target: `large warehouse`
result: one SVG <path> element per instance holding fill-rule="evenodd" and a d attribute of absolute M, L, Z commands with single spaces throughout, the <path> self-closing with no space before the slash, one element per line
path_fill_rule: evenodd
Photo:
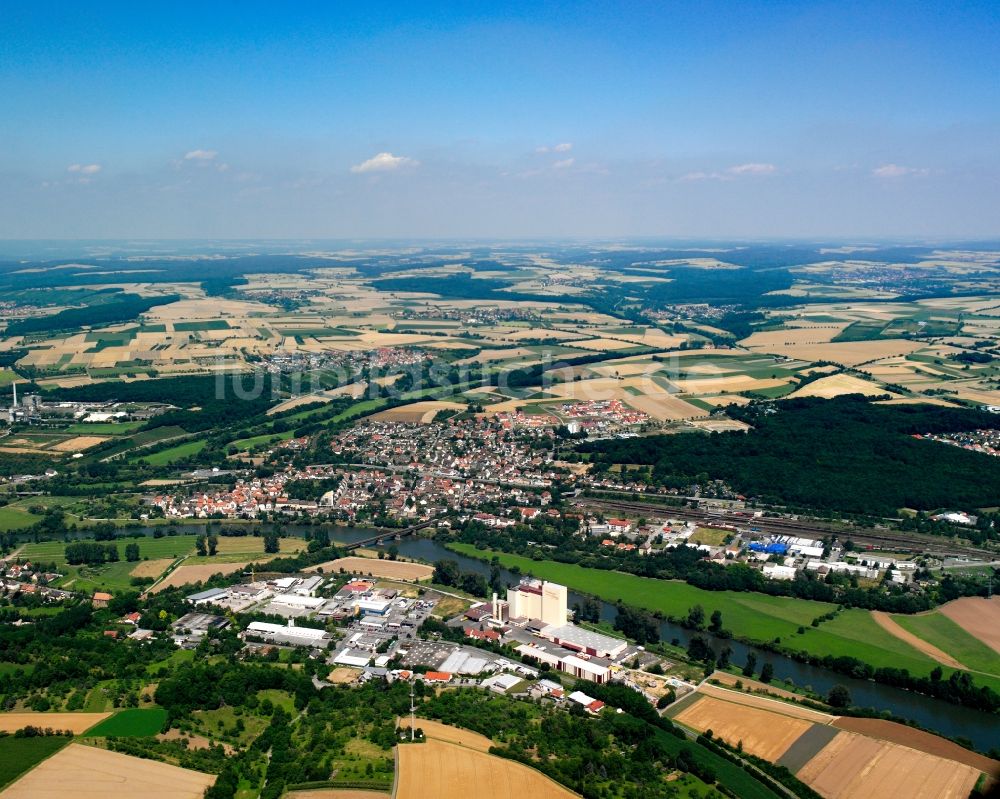
<path fill-rule="evenodd" d="M 291 625 L 286 626 L 263 622 L 251 622 L 244 634 L 259 638 L 269 643 L 325 648 L 330 644 L 330 635 L 325 630 Z"/>
<path fill-rule="evenodd" d="M 624 653 L 628 645 L 627 641 L 602 634 L 570 624 L 548 626 L 540 631 L 539 635 L 558 644 L 564 648 L 592 656 L 614 660 Z"/>

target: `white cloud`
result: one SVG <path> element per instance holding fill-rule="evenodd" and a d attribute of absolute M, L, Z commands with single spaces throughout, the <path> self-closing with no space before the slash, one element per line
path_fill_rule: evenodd
<path fill-rule="evenodd" d="M 687 173 L 678 178 L 678 182 L 691 182 L 712 180 L 719 181 L 730 181 L 740 177 L 769 175 L 777 172 L 777 168 L 774 164 L 766 163 L 752 162 L 729 167 L 722 171 L 695 171 Z"/>
<path fill-rule="evenodd" d="M 536 153 L 542 154 L 551 152 L 560 153 L 570 152 L 574 146 L 571 142 L 564 142 L 551 146 L 544 145 L 536 148 Z"/>
<path fill-rule="evenodd" d="M 67 171 L 84 175 L 93 175 L 98 173 L 102 170 L 102 166 L 99 164 L 73 164 L 68 167 Z"/>
<path fill-rule="evenodd" d="M 691 182 L 712 179 L 719 179 L 721 176 L 717 173 L 709 173 L 702 171 L 694 171 L 681 176 L 678 180 L 682 182 Z"/>
<path fill-rule="evenodd" d="M 733 166 L 726 170 L 730 175 L 760 175 L 771 174 L 776 171 L 776 165 L 768 163 L 746 163 L 739 165 Z"/>
<path fill-rule="evenodd" d="M 876 177 L 883 178 L 897 178 L 907 176 L 925 176 L 929 174 L 930 170 L 923 168 L 913 168 L 890 163 L 878 167 L 872 170 L 872 174 Z"/>
<path fill-rule="evenodd" d="M 571 167 L 575 162 L 574 158 L 570 157 L 565 159 L 554 162 L 552 166 L 555 169 L 565 169 Z"/>
<path fill-rule="evenodd" d="M 401 168 L 410 166 L 414 167 L 419 165 L 419 161 L 403 156 L 396 156 L 388 152 L 382 152 L 359 164 L 351 167 L 350 171 L 354 173 L 362 173 L 388 171 L 393 171 Z"/>
<path fill-rule="evenodd" d="M 218 155 L 218 151 L 212 150 L 196 149 L 186 153 L 183 160 L 190 161 L 211 161 Z"/>

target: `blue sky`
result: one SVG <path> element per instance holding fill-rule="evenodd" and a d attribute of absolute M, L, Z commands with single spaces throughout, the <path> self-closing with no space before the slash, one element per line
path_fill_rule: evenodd
<path fill-rule="evenodd" d="M 516 237 L 520 236 L 975 237 L 1000 235 L 1000 3 L 905 2 L 585 3 L 52 3 L 5 1 L 0 12 L 0 237 Z"/>

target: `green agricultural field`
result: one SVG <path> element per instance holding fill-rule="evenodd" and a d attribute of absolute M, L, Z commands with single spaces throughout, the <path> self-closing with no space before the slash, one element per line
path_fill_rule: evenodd
<path fill-rule="evenodd" d="M 174 322 L 173 327 L 176 332 L 189 332 L 226 330 L 230 328 L 228 321 L 224 320 L 199 320 L 201 321 L 179 322 Z"/>
<path fill-rule="evenodd" d="M 804 634 L 783 638 L 782 645 L 818 656 L 851 656 L 877 667 L 908 668 L 913 674 L 926 675 L 937 664 L 933 660 L 881 628 L 867 610 L 854 608 L 842 611 L 833 620 L 823 623 L 817 628 L 808 627 Z"/>
<path fill-rule="evenodd" d="M 66 427 L 64 432 L 83 435 L 125 435 L 133 432 L 143 426 L 144 422 L 138 421 L 133 422 L 87 423 L 78 423 Z"/>
<path fill-rule="evenodd" d="M 122 562 L 124 562 L 126 545 L 133 542 L 139 545 L 141 559 L 155 559 L 177 557 L 190 553 L 194 550 L 196 535 L 192 534 L 171 536 L 167 535 L 161 538 L 146 537 L 130 538 L 118 538 L 115 542 Z M 61 541 L 51 541 L 47 542 L 25 544 L 22 554 L 27 558 L 43 562 L 54 562 L 61 566 L 65 564 L 65 551 L 66 543 Z M 137 564 L 128 564 L 131 568 Z"/>
<path fill-rule="evenodd" d="M 148 737 L 153 736 L 160 732 L 167 717 L 167 711 L 162 708 L 147 708 L 143 709 L 129 709 L 123 710 L 100 722 L 85 733 L 84 737 Z"/>
<path fill-rule="evenodd" d="M 957 660 L 971 670 L 1000 676 L 1000 656 L 994 650 L 971 635 L 946 616 L 936 611 L 930 613 L 910 616 L 896 615 L 892 617 L 900 626 L 922 639 L 953 656 Z"/>
<path fill-rule="evenodd" d="M 280 433 L 272 433 L 264 434 L 243 439 L 232 442 L 230 446 L 234 446 L 241 451 L 254 448 L 263 445 L 271 444 L 290 439 L 294 436 L 294 431 L 291 430 Z"/>
<path fill-rule="evenodd" d="M 679 581 L 656 580 L 614 571 L 605 571 L 486 550 L 477 550 L 473 545 L 457 543 L 447 545 L 455 551 L 468 556 L 486 559 L 497 556 L 504 567 L 520 567 L 522 573 L 564 584 L 574 590 L 594 595 L 611 602 L 621 601 L 628 605 L 674 617 L 685 616 L 690 607 L 699 603 L 708 614 L 717 609 L 723 614 L 723 627 L 738 637 L 766 643 L 779 639 L 782 647 L 818 656 L 851 656 L 877 667 L 908 668 L 914 675 L 927 675 L 937 663 L 878 626 L 867 611 L 852 608 L 816 628 L 811 627 L 811 620 L 830 611 L 836 607 L 829 603 L 766 595 L 752 592 L 706 591 Z M 977 682 L 997 687 L 1000 681 L 977 675 Z"/>
<path fill-rule="evenodd" d="M 162 466 L 167 465 L 175 461 L 182 460 L 197 454 L 206 446 L 207 440 L 202 438 L 188 441 L 153 454 L 140 458 L 149 465 L 158 466 Z"/>
<path fill-rule="evenodd" d="M 834 609 L 830 603 L 771 596 L 758 593 L 702 590 L 681 581 L 652 579 L 614 571 L 606 571 L 550 561 L 535 561 L 530 558 L 486 550 L 477 550 L 473 545 L 457 543 L 448 547 L 464 555 L 485 559 L 497 556 L 505 567 L 517 566 L 524 573 L 563 584 L 575 590 L 594 595 L 611 602 L 621 601 L 628 605 L 671 616 L 686 616 L 690 607 L 700 603 L 708 614 L 717 609 L 723 613 L 723 627 L 737 635 L 761 641 L 792 635 L 800 626 L 809 625 L 813 619 Z"/>
<path fill-rule="evenodd" d="M 55 753 L 73 739 L 62 736 L 47 736 L 27 738 L 20 738 L 12 736 L 0 737 L 0 790 L 4 787 Z"/>
<path fill-rule="evenodd" d="M 4 368 L 0 368 L 0 388 L 11 384 L 16 380 L 21 379 L 17 373 L 10 369 Z"/>
<path fill-rule="evenodd" d="M 131 585 L 131 573 L 137 564 L 124 561 L 100 565 L 63 566 L 59 568 L 67 575 L 57 583 L 57 587 L 64 587 L 87 594 L 97 591 L 104 591 L 114 594 L 127 591 L 133 591 L 138 590 Z"/>
<path fill-rule="evenodd" d="M 0 532 L 6 532 L 30 527 L 41 518 L 20 508 L 8 506 L 0 507 Z"/>

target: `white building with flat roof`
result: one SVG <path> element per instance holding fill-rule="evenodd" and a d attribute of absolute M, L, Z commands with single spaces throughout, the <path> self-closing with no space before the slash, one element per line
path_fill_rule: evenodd
<path fill-rule="evenodd" d="M 321 597 L 315 597 L 296 594 L 279 594 L 273 597 L 272 602 L 290 607 L 315 610 L 325 603 L 325 599 Z"/>
<path fill-rule="evenodd" d="M 593 656 L 615 660 L 626 651 L 629 643 L 625 640 L 609 636 L 570 624 L 562 625 L 551 625 L 540 631 L 539 635 L 558 644 L 563 648 Z"/>
<path fill-rule="evenodd" d="M 246 629 L 245 634 L 260 638 L 271 643 L 324 648 L 330 643 L 330 635 L 325 630 L 306 627 L 299 627 L 292 624 L 282 625 L 264 622 L 251 622 Z"/>
<path fill-rule="evenodd" d="M 568 617 L 568 595 L 566 586 L 535 579 L 524 578 L 517 587 L 509 588 L 507 596 L 509 618 L 539 619 L 548 625 L 565 625 Z"/>

